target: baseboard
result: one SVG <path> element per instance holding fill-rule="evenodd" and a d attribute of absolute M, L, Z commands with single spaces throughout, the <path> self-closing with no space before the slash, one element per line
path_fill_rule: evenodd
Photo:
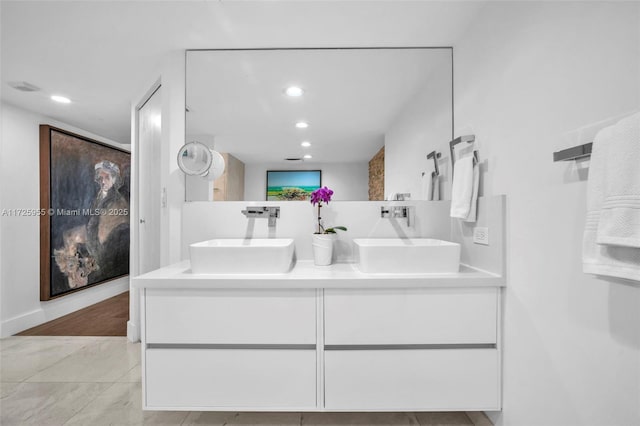
<path fill-rule="evenodd" d="M 140 335 L 139 328 L 136 324 L 131 321 L 127 321 L 127 337 L 130 342 L 135 343 L 140 341 Z"/>
<path fill-rule="evenodd" d="M 492 426 L 494 425 L 492 421 L 488 418 L 484 412 L 480 411 L 476 411 L 472 412 L 466 412 L 466 414 L 470 419 L 474 425 L 475 426 Z"/>
<path fill-rule="evenodd" d="M 45 302 L 39 302 L 40 308 L 16 316 L 2 321 L 0 329 L 0 337 L 7 337 L 84 308 L 129 290 L 129 278 L 125 277 L 112 282 L 61 298 Z"/>
<path fill-rule="evenodd" d="M 7 337 L 46 322 L 45 315 L 43 309 L 39 309 L 32 311 L 3 321 L 1 327 L 2 333 L 0 337 Z"/>

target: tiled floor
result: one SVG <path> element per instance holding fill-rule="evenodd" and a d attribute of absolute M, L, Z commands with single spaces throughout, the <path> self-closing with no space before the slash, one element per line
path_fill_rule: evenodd
<path fill-rule="evenodd" d="M 140 345 L 130 343 L 123 337 L 11 337 L 0 340 L 0 424 L 4 426 L 15 425 L 35 425 L 42 426 L 67 425 L 286 425 L 473 425 L 466 413 L 291 413 L 175 412 L 141 411 Z"/>

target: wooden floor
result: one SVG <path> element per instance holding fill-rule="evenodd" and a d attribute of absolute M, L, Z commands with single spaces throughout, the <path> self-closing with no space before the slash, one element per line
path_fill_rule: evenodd
<path fill-rule="evenodd" d="M 129 291 L 51 321 L 32 328 L 17 334 L 19 336 L 126 336 L 127 323 L 129 315 Z"/>

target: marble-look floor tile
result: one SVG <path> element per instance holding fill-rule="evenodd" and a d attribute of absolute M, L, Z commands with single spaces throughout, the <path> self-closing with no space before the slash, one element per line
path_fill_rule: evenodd
<path fill-rule="evenodd" d="M 88 345 L 93 343 L 87 340 L 66 339 L 39 339 L 18 337 L 8 339 L 1 349 L 0 354 L 0 381 L 7 382 L 20 382 L 57 363 Z"/>
<path fill-rule="evenodd" d="M 124 336 L 117 340 L 111 339 L 98 340 L 86 346 L 47 368 L 30 377 L 27 381 L 32 382 L 114 382 L 122 377 L 134 367 L 140 363 L 140 344 L 129 343 Z"/>
<path fill-rule="evenodd" d="M 127 372 L 121 377 L 117 380 L 116 381 L 116 382 L 123 383 L 130 383 L 141 382 L 141 364 L 138 364 Z"/>
<path fill-rule="evenodd" d="M 467 415 L 471 421 L 471 423 L 475 426 L 493 426 L 493 425 L 492 421 L 488 418 L 484 412 L 480 411 L 476 411 L 472 412 L 466 412 Z"/>
<path fill-rule="evenodd" d="M 467 416 L 465 412 L 423 412 L 419 413 L 415 413 L 421 426 L 473 426 L 471 419 Z"/>
<path fill-rule="evenodd" d="M 229 425 L 256 426 L 261 425 L 296 426 L 300 426 L 301 417 L 301 413 L 281 412 L 238 412 L 191 412 L 182 425 L 185 426 L 202 425 L 215 426 Z"/>
<path fill-rule="evenodd" d="M 0 399 L 6 398 L 7 397 L 12 393 L 19 387 L 20 383 L 16 382 L 0 382 Z"/>
<path fill-rule="evenodd" d="M 24 382 L 16 384 L 14 388 L 0 400 L 0 423 L 4 426 L 17 425 L 21 426 L 26 425 L 51 426 L 62 425 L 92 400 L 112 385 L 101 383 L 28 383 Z"/>
<path fill-rule="evenodd" d="M 236 416 L 240 414 L 235 412 L 216 412 L 212 411 L 210 412 L 190 412 L 184 421 L 183 420 L 182 426 L 206 425 L 209 426 L 220 426 L 227 425 L 228 420 L 232 419 Z"/>
<path fill-rule="evenodd" d="M 359 412 L 317 413 L 303 413 L 301 424 L 306 426 L 315 425 L 419 425 L 418 421 L 412 413 L 394 412 L 382 413 Z"/>
<path fill-rule="evenodd" d="M 115 383 L 86 406 L 64 424 L 65 426 L 78 425 L 90 425 L 94 426 L 109 425 L 180 425 L 189 413 L 185 411 L 181 412 L 165 411 L 142 411 L 141 383 Z"/>

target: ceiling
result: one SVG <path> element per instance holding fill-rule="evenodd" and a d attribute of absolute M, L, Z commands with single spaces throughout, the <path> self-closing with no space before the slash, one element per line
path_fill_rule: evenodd
<path fill-rule="evenodd" d="M 414 1 L 185 1 L 21 1 L 2 0 L 0 4 L 1 81 L 0 96 L 3 101 L 44 115 L 121 143 L 130 143 L 130 109 L 159 76 L 163 61 L 171 52 L 202 48 L 304 47 L 385 46 L 453 46 L 482 5 L 478 2 Z M 24 81 L 42 89 L 35 92 L 22 92 L 10 87 L 9 83 Z M 66 105 L 53 103 L 49 98 L 52 93 L 70 97 L 73 103 Z"/>
<path fill-rule="evenodd" d="M 436 49 L 352 49 L 193 51 L 187 52 L 186 67 L 187 141 L 196 140 L 211 144 L 218 151 L 230 153 L 245 163 L 282 163 L 285 158 L 301 158 L 306 154 L 312 155 L 311 163 L 368 162 L 383 145 L 385 134 L 398 115 L 426 85 L 451 86 L 451 50 L 446 48 Z M 302 87 L 305 92 L 299 99 L 286 96 L 283 90 L 292 85 Z M 305 129 L 297 129 L 294 124 L 302 120 L 310 125 Z M 301 141 L 309 141 L 311 146 L 303 149 Z"/>

